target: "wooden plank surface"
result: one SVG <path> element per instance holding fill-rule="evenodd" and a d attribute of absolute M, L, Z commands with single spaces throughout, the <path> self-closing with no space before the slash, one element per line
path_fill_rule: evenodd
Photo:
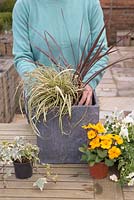
<path fill-rule="evenodd" d="M 72 167 L 67 168 L 66 166 L 65 169 L 63 164 L 62 167 L 54 167 L 54 165 L 51 165 L 52 171 L 54 171 L 55 174 L 66 175 L 76 175 L 74 176 L 83 175 L 87 175 L 89 178 L 89 173 L 87 165 L 86 167 L 83 167 L 81 164 L 81 167 L 77 167 L 77 165 L 75 164 L 73 165 L 72 166 Z M 33 170 L 33 174 L 43 174 L 45 173 L 45 169 L 46 168 L 42 167 L 39 166 L 37 170 L 35 169 Z M 11 167 L 7 167 L 7 169 L 12 167 L 13 169 L 12 165 Z"/>
<path fill-rule="evenodd" d="M 12 137 L 15 136 L 30 136 L 34 138 L 36 138 L 36 135 L 31 131 L 32 132 L 25 130 L 20 130 L 22 131 L 18 130 L 20 131 L 14 130 L 0 130 L 0 135 L 3 136 L 7 137 L 12 136 Z"/>
<path fill-rule="evenodd" d="M 87 182 L 89 183 L 85 182 L 60 182 L 58 180 L 56 184 L 51 182 L 48 183 L 45 187 L 45 189 L 54 190 L 52 189 L 57 190 L 66 190 L 64 189 L 69 190 L 80 190 L 87 191 L 91 191 L 95 190 L 93 188 L 93 182 Z M 21 182 L 23 181 L 11 182 L 13 181 L 7 181 L 6 184 L 7 189 L 33 189 L 33 182 L 28 181 L 24 180 L 26 181 Z M 0 182 L 0 189 L 3 189 L 3 184 L 4 183 Z"/>
<path fill-rule="evenodd" d="M 127 186 L 123 188 L 124 199 L 127 200 L 134 200 L 134 187 L 133 186 L 129 187 Z"/>
<path fill-rule="evenodd" d="M 45 190 L 41 192 L 41 191 L 34 189 L 29 189 L 25 190 L 19 189 L 1 189 L 1 198 L 9 197 L 13 198 L 16 197 L 20 198 L 23 197 L 27 198 L 31 197 L 38 198 L 36 197 L 49 198 L 73 198 L 77 199 L 81 198 L 86 199 L 93 199 L 94 195 L 94 192 L 92 191 L 75 190 L 53 190 L 55 191 L 45 189 Z"/>
<path fill-rule="evenodd" d="M 69 168 L 86 168 L 87 170 L 87 164 L 51 164 L 51 167 L 54 168 L 66 168 L 64 169 Z M 45 167 L 43 165 L 39 165 L 40 170 L 41 169 Z M 13 166 L 8 166 L 11 167 Z M 1 164 L 0 166 L 1 168 Z M 35 171 L 35 170 L 34 169 L 34 171 Z"/>
<path fill-rule="evenodd" d="M 88 183 L 89 182 L 93 182 L 92 178 L 91 180 L 89 176 L 89 175 L 84 174 L 80 175 L 75 174 L 73 175 L 68 174 L 64 175 L 58 174 L 58 181 L 63 182 L 84 182 Z M 40 175 L 36 174 L 31 177 L 33 178 L 29 178 L 27 181 L 31 182 L 35 182 L 38 178 L 43 177 L 44 174 Z M 15 182 L 14 181 L 18 182 L 19 180 L 18 178 L 17 180 L 13 174 L 12 176 L 7 178 L 7 181 L 11 181 Z"/>
<path fill-rule="evenodd" d="M 26 197 L 16 198 L 18 197 L 10 198 L 11 197 L 7 198 L 9 197 L 4 197 L 4 199 L 2 198 L 0 198 L 0 200 L 83 200 L 83 198 L 79 199 L 81 198 L 77 199 L 77 197 L 75 198 L 68 198 L 70 199 L 66 198 L 59 198 L 61 197 L 55 198 L 56 197 L 52 198 L 49 198 L 49 199 L 45 197 L 41 198 L 43 197 L 37 197 L 39 198 L 34 197 L 24 198 Z M 95 199 L 91 199 L 91 198 L 88 200 L 93 200 Z"/>
<path fill-rule="evenodd" d="M 124 192 L 124 199 L 127 200 L 134 200 L 134 192 Z"/>
<path fill-rule="evenodd" d="M 94 181 L 95 185 L 94 183 L 95 195 L 95 200 L 105 200 L 103 199 L 110 200 L 123 200 L 124 198 L 123 199 L 123 194 L 120 186 L 116 183 L 111 181 L 107 178 L 106 178 L 102 180 L 96 180 Z"/>
<path fill-rule="evenodd" d="M 14 123 L 0 123 L 0 130 L 8 130 L 13 131 L 11 130 L 16 131 L 14 130 L 20 131 L 25 130 L 32 131 L 30 125 L 28 124 Z"/>
<path fill-rule="evenodd" d="M 35 188 L 32 186 L 35 181 L 40 177 L 43 177 L 45 174 L 43 170 L 44 170 L 42 166 L 38 168 L 38 171 L 35 170 L 35 172 L 32 177 L 26 180 L 24 180 L 16 179 L 14 174 L 10 177 L 7 178 L 6 183 L 6 188 L 4 188 L 1 176 L 3 174 L 0 174 L 0 198 L 6 199 L 7 198 L 12 200 L 15 199 L 20 198 L 28 199 L 32 197 L 34 198 L 32 199 L 49 199 L 51 200 L 55 198 L 56 199 L 87 199 L 94 199 L 94 188 L 93 179 L 90 178 L 87 168 L 85 166 L 83 167 L 79 165 L 76 168 L 74 167 L 78 165 L 69 165 L 69 168 L 65 167 L 66 165 L 62 165 L 62 168 L 57 165 L 54 169 L 54 164 L 53 167 L 54 174 L 56 172 L 58 175 L 57 183 L 56 184 L 50 181 L 46 186 L 44 191 L 40 192 L 39 189 Z"/>
<path fill-rule="evenodd" d="M 130 186 L 125 186 L 124 188 L 123 186 L 123 191 L 126 192 L 134 192 L 134 187 L 132 186 L 128 187 Z"/>

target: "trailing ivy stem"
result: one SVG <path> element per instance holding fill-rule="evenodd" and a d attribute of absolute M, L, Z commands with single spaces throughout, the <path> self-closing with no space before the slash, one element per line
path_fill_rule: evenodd
<path fill-rule="evenodd" d="M 3 176 L 2 174 L 3 187 L 6 188 L 6 182 L 4 177 L 5 173 L 5 165 L 2 166 Z"/>

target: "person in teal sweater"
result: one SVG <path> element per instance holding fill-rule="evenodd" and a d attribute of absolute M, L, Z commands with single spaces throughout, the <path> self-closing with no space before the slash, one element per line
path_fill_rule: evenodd
<path fill-rule="evenodd" d="M 45 43 L 43 39 L 40 35 L 44 35 L 45 30 L 52 35 L 60 46 L 63 53 L 65 57 L 69 64 L 75 67 L 82 53 L 84 45 L 90 30 L 90 35 L 88 43 L 86 50 L 86 54 L 87 54 L 98 35 L 100 31 L 104 26 L 103 15 L 99 0 L 17 0 L 13 10 L 13 50 L 14 60 L 15 66 L 21 78 L 25 80 L 25 73 L 33 70 L 37 67 L 34 63 L 37 61 L 47 66 L 52 66 L 52 63 L 48 57 L 42 54 L 36 47 L 36 46 L 43 50 L 48 51 L 48 47 Z M 102 77 L 103 73 L 101 73 L 95 78 L 86 86 L 81 99 L 80 100 L 79 105 L 89 105 L 91 101 L 92 93 L 100 81 Z M 109 58 L 105 56 L 95 64 L 85 77 L 85 80 L 91 76 L 94 72 L 106 66 Z M 49 36 L 47 39 L 55 57 L 55 58 L 59 58 L 60 63 L 60 54 L 55 45 Z M 105 52 L 107 49 L 107 43 L 105 31 L 104 31 L 98 43 L 98 47 L 102 40 L 104 45 L 103 51 Z M 83 18 L 83 26 L 82 30 L 80 46 L 79 51 L 78 49 L 79 37 L 82 20 Z M 71 39 L 74 52 L 74 56 L 72 53 L 72 48 L 70 44 L 70 39 Z M 61 15 L 63 10 L 64 17 Z M 94 51 L 94 53 L 97 49 L 97 46 Z"/>

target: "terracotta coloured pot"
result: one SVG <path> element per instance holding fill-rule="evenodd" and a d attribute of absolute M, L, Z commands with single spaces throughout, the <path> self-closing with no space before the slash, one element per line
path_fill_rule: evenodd
<path fill-rule="evenodd" d="M 89 171 L 91 176 L 96 179 L 102 179 L 106 177 L 107 177 L 108 173 L 108 167 L 105 163 L 101 162 L 99 163 L 97 163 L 93 166 L 89 166 Z"/>

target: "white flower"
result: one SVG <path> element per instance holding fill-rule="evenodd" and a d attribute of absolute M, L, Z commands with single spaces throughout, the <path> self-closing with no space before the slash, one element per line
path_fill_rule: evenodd
<path fill-rule="evenodd" d="M 129 173 L 128 177 L 127 175 L 126 178 L 130 178 L 130 179 L 134 177 L 134 172 L 130 172 L 132 173 Z"/>
<path fill-rule="evenodd" d="M 116 124 L 116 128 L 119 128 L 121 125 L 118 121 Z"/>
<path fill-rule="evenodd" d="M 132 172 L 130 173 L 128 174 L 130 175 L 126 176 L 126 178 L 131 180 L 128 182 L 128 186 L 134 186 L 134 172 Z"/>
<path fill-rule="evenodd" d="M 117 182 L 118 181 L 118 177 L 114 174 L 110 176 L 110 180 Z"/>
<path fill-rule="evenodd" d="M 126 116 L 122 121 L 123 123 L 128 124 L 129 123 L 134 124 L 134 119 L 130 116 Z"/>
<path fill-rule="evenodd" d="M 120 133 L 118 134 L 124 138 L 125 137 L 126 137 L 128 142 L 130 142 L 129 135 L 127 127 L 123 126 L 122 125 Z"/>
<path fill-rule="evenodd" d="M 127 115 L 130 117 L 134 120 L 134 110 L 129 114 Z"/>
<path fill-rule="evenodd" d="M 117 119 L 119 121 L 123 119 L 124 117 L 124 111 L 123 110 L 119 111 L 118 110 L 116 107 L 115 110 L 113 114 L 114 119 Z"/>
<path fill-rule="evenodd" d="M 128 182 L 128 186 L 134 186 L 134 178 L 133 178 Z"/>

